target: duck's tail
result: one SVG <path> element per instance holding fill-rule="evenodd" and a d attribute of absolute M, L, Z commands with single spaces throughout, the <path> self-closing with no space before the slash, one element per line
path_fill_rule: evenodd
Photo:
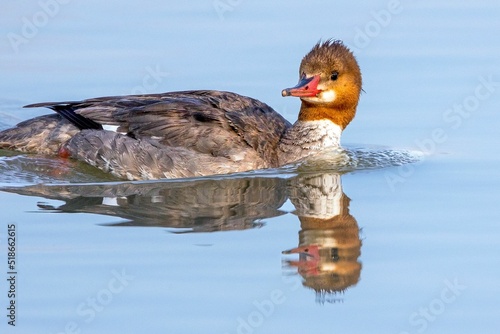
<path fill-rule="evenodd" d="M 46 115 L 27 120 L 18 124 L 14 127 L 0 132 L 0 148 L 30 153 L 49 154 L 57 154 L 62 144 L 66 142 L 80 130 L 70 122 L 61 116 L 56 114 L 51 115 Z"/>

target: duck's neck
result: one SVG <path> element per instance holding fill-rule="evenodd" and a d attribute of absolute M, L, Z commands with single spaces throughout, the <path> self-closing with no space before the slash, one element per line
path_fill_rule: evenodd
<path fill-rule="evenodd" d="M 338 105 L 323 105 L 313 104 L 303 100 L 301 106 L 298 118 L 299 121 L 327 120 L 329 120 L 340 127 L 342 131 L 351 121 L 354 117 L 356 109 L 356 106 L 348 107 L 342 104 Z"/>
<path fill-rule="evenodd" d="M 280 142 L 280 146 L 279 161 L 281 165 L 293 162 L 316 153 L 325 149 L 339 147 L 341 134 L 344 129 L 354 116 L 355 108 L 350 110 L 341 109 L 335 110 L 330 106 L 320 106 L 311 104 L 302 100 L 302 104 L 297 122 L 290 128 L 285 133 Z"/>

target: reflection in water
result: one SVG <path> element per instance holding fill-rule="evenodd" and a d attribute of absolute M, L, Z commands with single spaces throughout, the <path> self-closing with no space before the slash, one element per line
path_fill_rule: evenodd
<path fill-rule="evenodd" d="M 39 196 L 50 199 L 62 200 L 66 203 L 56 207 L 39 202 L 40 209 L 64 212 L 81 212 L 120 217 L 128 221 L 109 224 L 113 226 L 150 226 L 186 229 L 190 232 L 206 232 L 230 230 L 239 230 L 263 226 L 259 220 L 278 216 L 284 214 L 279 209 L 286 200 L 286 179 L 278 178 L 223 178 L 176 182 L 156 182 L 71 185 L 38 185 L 21 188 L 4 188 L 4 190 L 24 195 Z"/>
<path fill-rule="evenodd" d="M 229 178 L 225 177 L 178 181 L 100 183 L 92 184 L 39 185 L 4 188 L 2 190 L 20 194 L 64 201 L 63 205 L 55 206 L 44 202 L 38 203 L 39 209 L 60 212 L 84 212 L 117 217 L 127 220 L 109 224 L 107 226 L 146 226 L 175 228 L 177 233 L 240 230 L 263 226 L 260 220 L 285 214 L 280 209 L 285 201 L 289 198 L 301 223 L 298 247 L 282 252 L 286 254 L 299 253 L 299 259 L 287 261 L 289 268 L 296 268 L 304 280 L 303 285 L 315 291 L 319 302 L 332 301 L 327 299 L 335 296 L 358 282 L 362 265 L 358 261 L 361 244 L 357 222 L 349 212 L 349 199 L 342 191 L 340 174 L 336 173 L 301 173 L 289 179 L 277 177 L 249 177 Z"/>
<path fill-rule="evenodd" d="M 359 281 L 361 269 L 361 263 L 357 261 L 360 255 L 361 241 L 359 237 L 359 228 L 355 219 L 349 212 L 349 204 L 350 200 L 342 191 L 340 174 L 319 174 L 309 175 L 298 175 L 292 180 L 289 189 L 289 198 L 294 205 L 301 224 L 301 230 L 299 234 L 299 246 L 283 252 L 285 254 L 299 253 L 299 261 L 287 261 L 289 266 L 297 268 L 299 273 L 304 279 L 303 285 L 316 291 L 317 299 L 320 303 L 336 301 L 335 295 L 342 292 Z"/>

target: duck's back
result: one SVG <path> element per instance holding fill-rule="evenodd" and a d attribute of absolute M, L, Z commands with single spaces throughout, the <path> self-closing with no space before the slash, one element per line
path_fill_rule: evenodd
<path fill-rule="evenodd" d="M 229 92 L 209 91 L 187 91 L 158 94 L 95 98 L 77 102 L 45 103 L 35 104 L 27 107 L 48 107 L 59 113 L 65 120 L 50 116 L 51 120 L 67 127 L 69 121 L 82 131 L 71 130 L 71 138 L 62 144 L 62 151 L 75 158 L 84 161 L 121 177 L 132 179 L 195 176 L 235 172 L 261 168 L 274 167 L 278 165 L 277 147 L 281 137 L 290 124 L 269 106 L 257 100 Z M 31 135 L 24 128 L 29 125 L 36 132 L 36 119 L 21 123 L 17 128 L 0 133 L 0 146 L 6 147 L 4 139 L 11 130 L 10 139 L 16 130 L 18 134 L 22 132 L 25 139 Z M 39 121 L 47 122 L 47 116 L 42 116 Z M 21 124 L 31 122 L 20 129 Z M 40 139 L 40 135 L 31 137 Z"/>

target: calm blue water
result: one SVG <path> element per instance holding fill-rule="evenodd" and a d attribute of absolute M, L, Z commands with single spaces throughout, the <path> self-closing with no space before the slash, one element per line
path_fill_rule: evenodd
<path fill-rule="evenodd" d="M 83 99 L 98 96 L 192 89 L 226 89 L 263 100 L 294 122 L 300 101 L 279 96 L 282 89 L 296 83 L 298 64 L 305 53 L 321 38 L 340 38 L 354 50 L 363 72 L 364 90 L 356 118 L 342 136 L 349 155 L 346 161 L 329 160 L 260 173 L 192 180 L 133 183 L 120 182 L 73 161 L 0 152 L 0 274 L 1 333 L 301 333 L 498 333 L 500 326 L 500 270 L 499 153 L 500 95 L 500 3 L 489 0 L 465 4 L 430 1 L 359 1 L 353 4 L 294 1 L 283 2 L 211 0 L 167 3 L 163 2 L 44 0 L 37 2 L 6 2 L 0 5 L 0 129 L 48 111 L 21 109 L 26 103 Z M 16 298 L 8 298 L 8 225 L 16 225 Z M 8 325 L 10 300 L 16 303 L 16 327 Z M 303 254 L 281 254 L 299 248 Z"/>

